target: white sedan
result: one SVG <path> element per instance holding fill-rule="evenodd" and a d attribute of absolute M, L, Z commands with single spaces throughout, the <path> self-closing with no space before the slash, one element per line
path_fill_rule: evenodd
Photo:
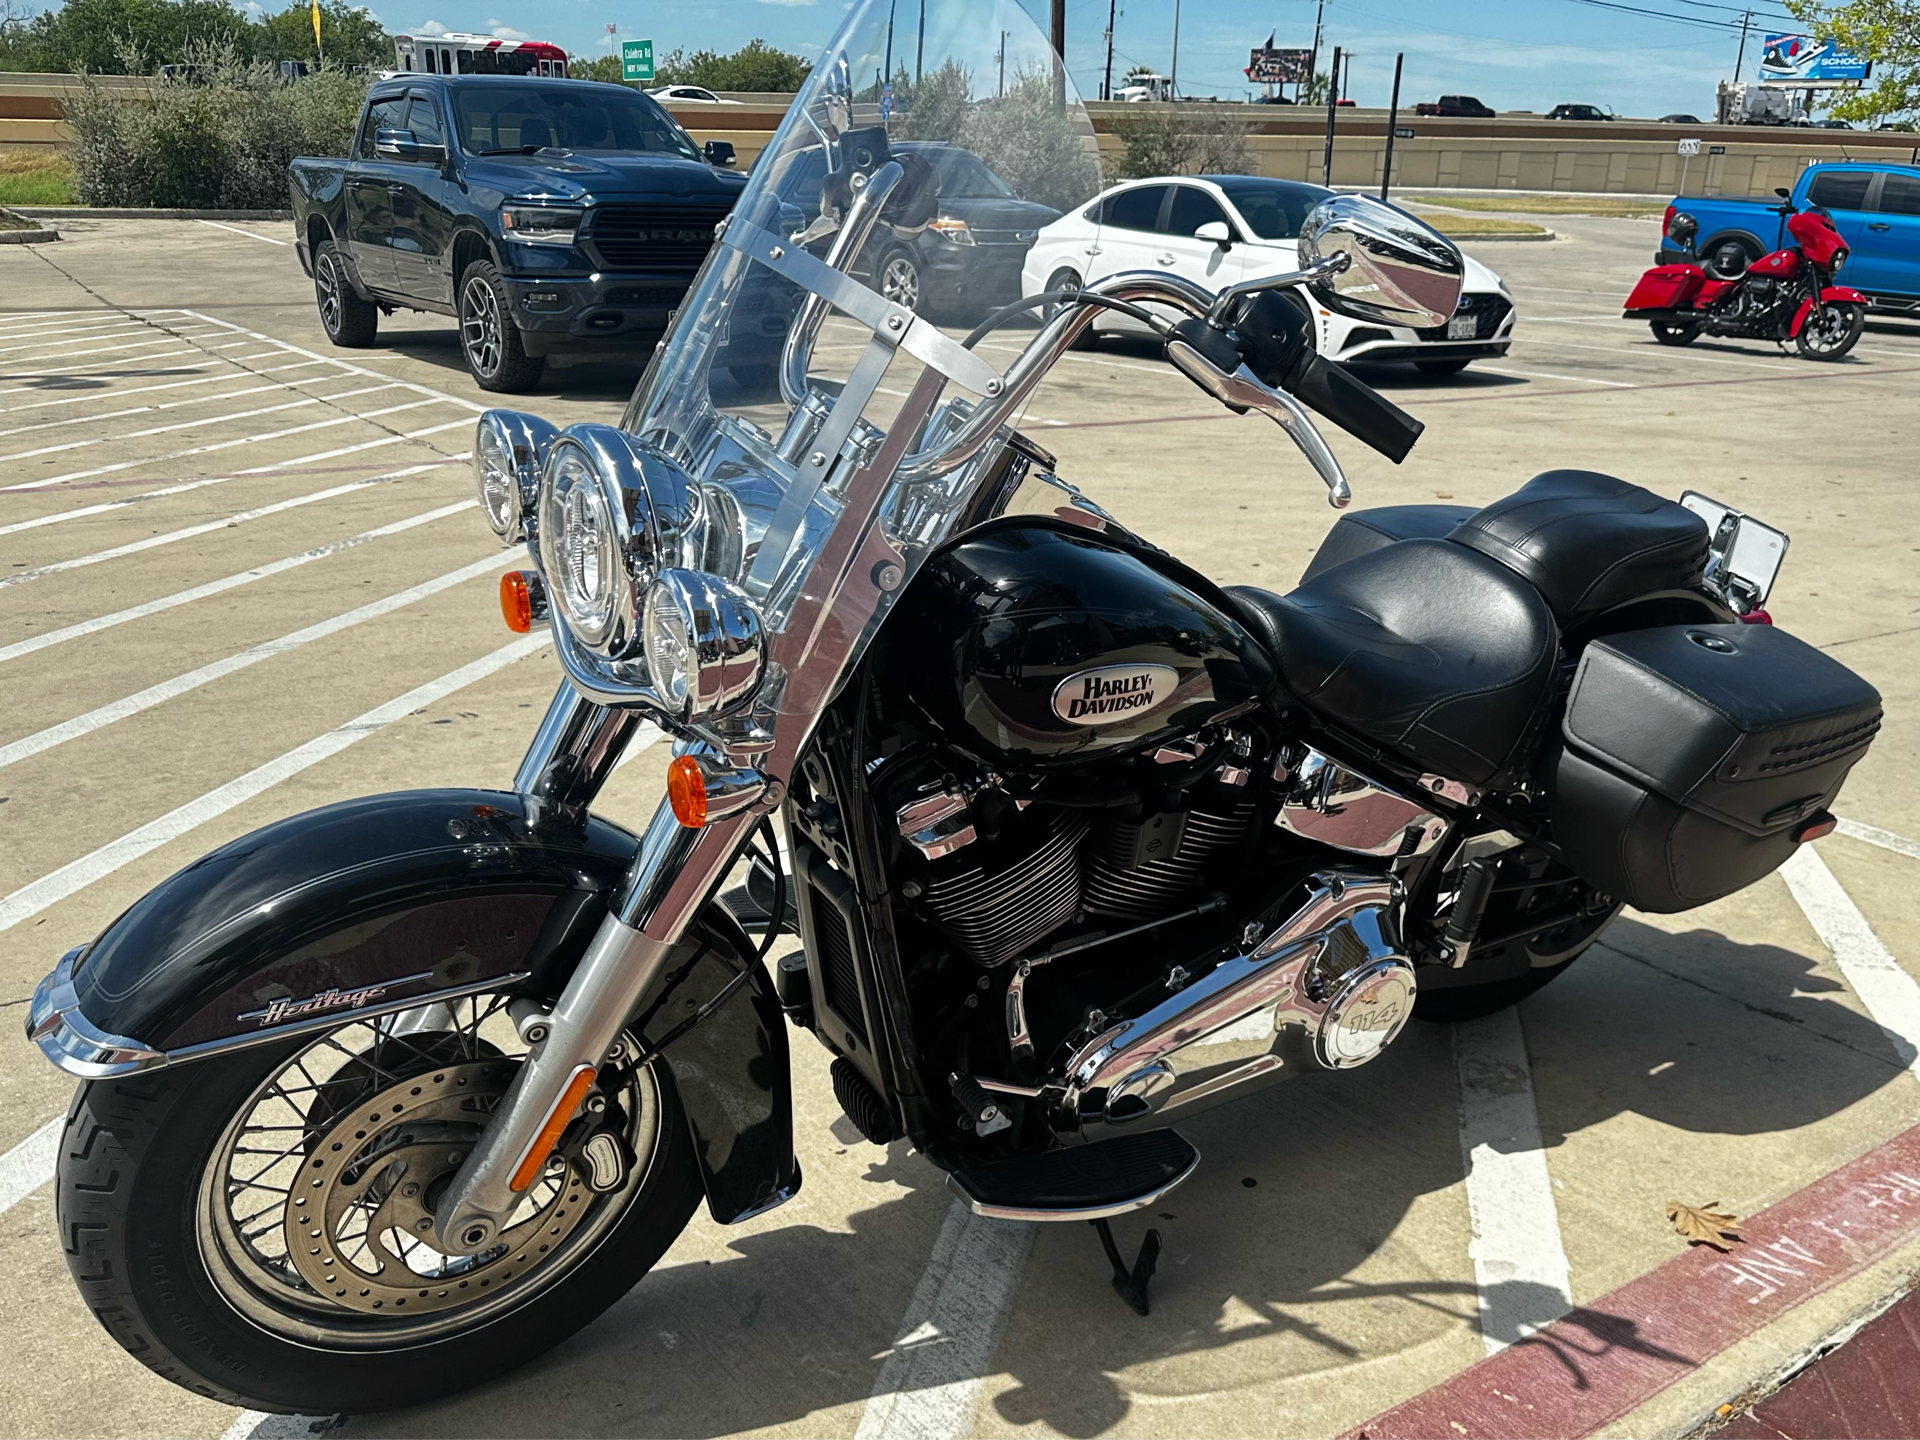
<path fill-rule="evenodd" d="M 729 105 L 738 105 L 743 102 L 724 98 L 703 87 L 684 84 L 675 84 L 650 89 L 646 93 L 660 102 L 690 102 Z"/>
<path fill-rule="evenodd" d="M 1306 183 L 1246 176 L 1166 177 L 1124 182 L 1041 229 L 1026 259 L 1021 280 L 1025 296 L 1088 283 L 1123 270 L 1169 270 L 1213 290 L 1249 278 L 1297 269 L 1296 239 L 1308 211 L 1335 192 Z M 1499 276 L 1469 256 L 1457 312 L 1442 326 L 1416 330 L 1345 318 L 1314 303 L 1303 285 L 1292 296 L 1314 322 L 1313 339 L 1321 354 L 1345 362 L 1410 362 L 1426 373 L 1453 374 L 1477 359 L 1504 356 L 1511 343 L 1514 320 L 1513 296 Z M 1101 311 L 1095 333 L 1148 333 L 1137 321 L 1111 311 Z"/>

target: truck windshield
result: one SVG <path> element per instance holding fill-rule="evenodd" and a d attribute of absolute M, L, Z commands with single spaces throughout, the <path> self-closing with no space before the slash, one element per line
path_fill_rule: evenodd
<path fill-rule="evenodd" d="M 700 153 L 676 123 L 648 98 L 609 86 L 524 86 L 488 84 L 454 87 L 454 103 L 461 146 L 471 154 L 530 153 L 545 148 L 591 151 L 632 151 L 664 153 L 699 161 Z"/>
<path fill-rule="evenodd" d="M 1249 227 L 1262 239 L 1281 240 L 1297 238 L 1306 216 L 1314 207 L 1334 193 L 1329 189 L 1306 183 L 1238 176 L 1216 177 L 1216 182 L 1231 200 Z"/>

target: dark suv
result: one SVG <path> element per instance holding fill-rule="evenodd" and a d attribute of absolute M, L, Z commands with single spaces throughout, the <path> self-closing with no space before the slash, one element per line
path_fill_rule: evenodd
<path fill-rule="evenodd" d="M 1546 118 L 1552 120 L 1599 122 L 1610 121 L 1613 117 L 1599 107 L 1586 104 L 1561 104 L 1550 111 Z"/>
<path fill-rule="evenodd" d="M 878 231 L 866 244 L 853 272 L 895 302 L 924 314 L 978 313 L 1019 298 L 1021 269 L 1040 228 L 1059 218 L 1059 210 L 1021 199 L 1011 186 L 971 152 L 952 145 L 932 142 L 899 142 L 890 147 L 895 153 L 916 153 L 931 164 L 939 186 L 938 213 L 929 225 L 909 240 Z M 821 186 L 827 172 L 826 153 L 817 147 L 794 158 L 779 185 L 779 196 L 811 221 L 819 212 Z"/>

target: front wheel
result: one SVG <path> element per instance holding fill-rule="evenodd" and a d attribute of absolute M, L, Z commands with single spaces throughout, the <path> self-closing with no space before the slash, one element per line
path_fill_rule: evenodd
<path fill-rule="evenodd" d="M 484 390 L 502 393 L 524 393 L 535 388 L 544 370 L 545 359 L 527 355 L 517 326 L 511 318 L 510 297 L 492 260 L 482 259 L 469 264 L 460 281 L 459 317 L 463 355 L 475 382 Z"/>
<path fill-rule="evenodd" d="M 1797 350 L 1804 357 L 1812 360 L 1833 361 L 1842 358 L 1853 348 L 1863 333 L 1865 317 L 1865 307 L 1853 302 L 1839 302 L 1823 306 L 1819 311 L 1810 314 L 1795 340 Z"/>
<path fill-rule="evenodd" d="M 1671 346 L 1684 346 L 1690 344 L 1700 336 L 1701 330 L 1698 325 L 1687 323 L 1655 320 L 1649 322 L 1651 333 L 1658 343 Z"/>
<path fill-rule="evenodd" d="M 526 1054 L 499 994 L 343 1024 L 320 1036 L 80 1088 L 60 1150 L 56 1207 L 71 1270 L 89 1307 L 133 1356 L 176 1384 L 233 1405 L 279 1412 L 362 1413 L 424 1402 L 509 1370 L 556 1344 L 612 1305 L 657 1261 L 688 1221 L 702 1192 L 688 1130 L 671 1082 L 657 1065 L 624 1069 L 587 1101 L 588 1115 L 530 1188 L 493 1249 L 474 1257 L 442 1255 L 431 1246 L 432 1213 Z M 593 1187 L 582 1147 L 611 1129 L 627 1163 Z"/>

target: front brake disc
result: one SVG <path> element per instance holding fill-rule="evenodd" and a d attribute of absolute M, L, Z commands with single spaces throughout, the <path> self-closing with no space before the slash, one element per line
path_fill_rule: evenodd
<path fill-rule="evenodd" d="M 476 1256 L 447 1256 L 432 1247 L 433 1206 L 476 1143 L 512 1080 L 518 1064 L 482 1060 L 427 1072 L 392 1085 L 340 1115 L 312 1142 L 286 1207 L 285 1234 L 289 1256 L 302 1278 L 322 1297 L 356 1311 L 401 1314 L 443 1310 L 493 1295 L 526 1275 L 573 1230 L 594 1197 L 575 1168 L 553 1164 L 532 1184 L 493 1247 Z"/>

